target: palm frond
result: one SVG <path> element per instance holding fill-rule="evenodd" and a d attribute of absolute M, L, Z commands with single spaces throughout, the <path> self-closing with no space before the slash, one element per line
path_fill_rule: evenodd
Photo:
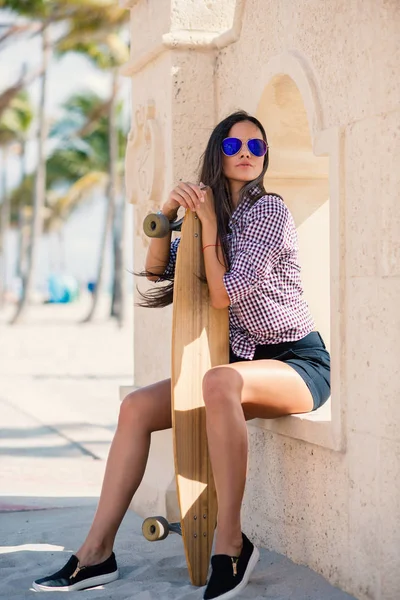
<path fill-rule="evenodd" d="M 33 110 L 27 92 L 23 90 L 14 96 L 7 107 L 1 115 L 0 120 L 0 145 L 8 144 L 13 141 L 20 140 L 27 132 L 33 120 Z"/>
<path fill-rule="evenodd" d="M 53 231 L 66 221 L 73 211 L 80 207 L 84 201 L 89 199 L 91 195 L 98 188 L 104 188 L 108 179 L 107 173 L 92 171 L 74 183 L 64 195 L 52 199 L 50 207 L 51 211 L 45 221 L 45 231 Z"/>

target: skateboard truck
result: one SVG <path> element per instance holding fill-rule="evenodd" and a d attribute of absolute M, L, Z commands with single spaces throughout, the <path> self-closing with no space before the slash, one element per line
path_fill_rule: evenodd
<path fill-rule="evenodd" d="M 146 518 L 143 522 L 142 527 L 142 532 L 144 537 L 149 541 L 159 541 L 165 539 L 170 533 L 174 533 L 182 535 L 181 522 L 169 523 L 168 520 L 161 516 L 160 516 Z"/>
<path fill-rule="evenodd" d="M 183 222 L 183 218 L 172 221 L 169 221 L 167 217 L 160 211 L 159 212 L 150 214 L 145 217 L 143 224 L 143 228 L 144 232 L 148 237 L 153 238 L 161 238 L 165 237 L 172 231 L 181 231 L 182 224 Z"/>

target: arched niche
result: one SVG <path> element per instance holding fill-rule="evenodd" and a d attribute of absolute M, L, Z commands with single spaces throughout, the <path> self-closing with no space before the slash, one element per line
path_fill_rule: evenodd
<path fill-rule="evenodd" d="M 330 234 L 329 211 L 329 156 L 316 156 L 313 151 L 313 144 L 306 107 L 299 89 L 293 79 L 288 74 L 279 74 L 272 77 L 262 93 L 256 114 L 266 129 L 270 149 L 269 166 L 264 183 L 267 191 L 280 194 L 293 215 L 298 232 L 299 242 L 299 254 L 305 295 L 318 329 L 330 348 Z"/>

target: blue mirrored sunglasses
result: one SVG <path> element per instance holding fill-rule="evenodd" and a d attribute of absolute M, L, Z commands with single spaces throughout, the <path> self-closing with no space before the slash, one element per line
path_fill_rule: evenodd
<path fill-rule="evenodd" d="M 264 156 L 268 150 L 268 146 L 266 142 L 262 139 L 254 138 L 247 140 L 247 142 L 243 142 L 239 139 L 234 137 L 230 137 L 224 139 L 222 143 L 222 149 L 223 153 L 227 156 L 233 156 L 239 153 L 242 148 L 243 144 L 246 143 L 247 147 L 251 154 L 258 157 Z"/>

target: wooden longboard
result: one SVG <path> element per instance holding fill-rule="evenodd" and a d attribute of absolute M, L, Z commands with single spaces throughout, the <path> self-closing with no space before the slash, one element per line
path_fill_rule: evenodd
<path fill-rule="evenodd" d="M 185 214 L 177 257 L 174 282 L 171 385 L 172 389 L 172 415 L 176 480 L 181 517 L 182 534 L 190 579 L 193 585 L 199 586 L 206 585 L 217 515 L 217 503 L 207 442 L 205 409 L 202 393 L 202 378 L 211 367 L 229 362 L 229 334 L 228 309 L 213 309 L 210 304 L 207 284 L 201 281 L 200 276 L 205 274 L 201 241 L 201 222 L 189 209 Z"/>

